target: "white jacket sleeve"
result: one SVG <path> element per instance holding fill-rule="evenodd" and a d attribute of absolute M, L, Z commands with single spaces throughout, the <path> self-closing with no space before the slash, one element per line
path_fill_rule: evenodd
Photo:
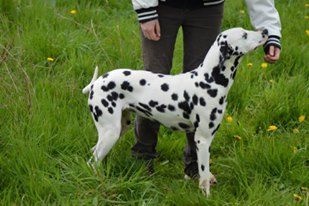
<path fill-rule="evenodd" d="M 275 5 L 274 0 L 245 0 L 247 5 L 251 22 L 252 25 L 255 29 L 260 30 L 267 29 L 269 34 L 269 38 L 264 47 L 267 51 L 270 45 L 274 45 L 280 48 L 281 48 L 280 40 L 281 36 L 281 24 L 279 14 L 275 7 Z"/>
<path fill-rule="evenodd" d="M 144 22 L 159 18 L 158 17 L 158 15 L 156 9 L 158 5 L 158 0 L 132 0 L 133 7 L 136 12 L 137 13 L 139 22 Z"/>

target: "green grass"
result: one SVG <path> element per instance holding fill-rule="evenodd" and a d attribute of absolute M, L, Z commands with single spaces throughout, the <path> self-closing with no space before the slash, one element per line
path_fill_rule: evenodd
<path fill-rule="evenodd" d="M 281 61 L 264 69 L 260 67 L 263 57 L 262 49 L 246 56 L 241 65 L 235 82 L 228 97 L 229 103 L 226 114 L 233 116 L 233 122 L 228 123 L 225 119 L 212 144 L 211 156 L 212 162 L 211 169 L 216 176 L 219 182 L 211 191 L 211 197 L 207 199 L 203 196 L 196 181 L 184 181 L 183 176 L 183 149 L 185 142 L 184 133 L 174 132 L 164 128 L 160 130 L 158 149 L 160 156 L 155 162 L 156 172 L 153 176 L 148 176 L 142 163 L 131 157 L 130 149 L 134 142 L 134 136 L 132 128 L 118 143 L 104 161 L 96 175 L 85 163 L 91 155 L 90 148 L 96 143 L 97 135 L 87 105 L 87 97 L 81 94 L 81 89 L 90 81 L 95 65 L 99 65 L 101 73 L 121 67 L 141 69 L 140 33 L 135 14 L 129 1 L 105 0 L 81 1 L 0 0 L 0 205 L 206 205 L 308 205 L 308 190 L 301 187 L 309 188 L 308 117 L 302 124 L 297 120 L 300 115 L 309 116 L 309 67 L 308 36 L 305 31 L 309 29 L 308 19 L 309 11 L 305 1 L 277 0 L 276 4 L 281 16 L 283 32 Z M 226 1 L 223 28 L 238 27 L 251 28 L 243 0 Z M 175 54 L 173 73 L 180 72 L 182 59 L 181 34 L 178 39 Z M 271 132 L 266 131 L 269 125 L 276 125 L 278 130 Z M 294 200 L 293 194 L 299 194 L 303 199 L 299 201 Z M 71 9 L 77 9 L 77 15 L 70 14 Z M 235 135 L 241 136 L 241 141 L 236 141 Z M 247 67 L 247 63 L 253 63 L 252 69 Z M 52 57 L 54 61 L 48 62 L 47 57 Z"/>

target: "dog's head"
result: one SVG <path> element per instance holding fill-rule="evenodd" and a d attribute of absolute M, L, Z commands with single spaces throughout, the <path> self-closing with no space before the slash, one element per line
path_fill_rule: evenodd
<path fill-rule="evenodd" d="M 216 40 L 222 54 L 224 58 L 230 58 L 232 55 L 237 56 L 241 56 L 251 51 L 264 44 L 267 40 L 268 36 L 268 32 L 266 29 L 262 31 L 249 31 L 242 28 L 233 28 L 223 32 L 218 36 Z"/>

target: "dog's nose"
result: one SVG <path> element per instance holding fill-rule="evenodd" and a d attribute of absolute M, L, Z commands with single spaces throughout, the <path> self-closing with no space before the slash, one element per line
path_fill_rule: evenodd
<path fill-rule="evenodd" d="M 265 28 L 262 32 L 262 34 L 263 38 L 268 35 L 268 30 L 266 29 Z"/>

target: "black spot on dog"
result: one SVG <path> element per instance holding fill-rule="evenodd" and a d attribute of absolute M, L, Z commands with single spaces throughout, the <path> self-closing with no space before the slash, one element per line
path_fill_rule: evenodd
<path fill-rule="evenodd" d="M 112 95 L 107 95 L 107 99 L 110 101 L 113 101 L 113 99 Z"/>
<path fill-rule="evenodd" d="M 141 103 L 139 101 L 139 105 L 150 112 L 151 110 L 151 109 L 147 104 Z"/>
<path fill-rule="evenodd" d="M 112 102 L 112 106 L 115 107 L 116 107 L 116 103 L 114 102 Z"/>
<path fill-rule="evenodd" d="M 229 80 L 220 72 L 220 68 L 221 67 L 217 66 L 215 67 L 214 67 L 212 72 L 212 76 L 214 79 L 214 80 L 216 83 L 225 87 L 227 87 Z"/>
<path fill-rule="evenodd" d="M 104 99 L 102 99 L 101 102 L 102 103 L 104 107 L 108 107 L 109 104 L 108 101 L 107 101 Z"/>
<path fill-rule="evenodd" d="M 181 122 L 178 124 L 182 129 L 186 129 L 185 130 L 190 128 L 190 126 L 184 123 Z"/>
<path fill-rule="evenodd" d="M 183 102 L 179 102 L 178 105 L 178 107 L 189 114 L 191 113 L 191 110 L 189 105 L 188 102 L 184 101 Z"/>
<path fill-rule="evenodd" d="M 126 76 L 128 76 L 132 73 L 129 71 L 125 71 L 122 73 Z"/>
<path fill-rule="evenodd" d="M 165 83 L 161 85 L 161 90 L 166 92 L 167 90 L 168 92 L 169 88 L 168 84 Z"/>
<path fill-rule="evenodd" d="M 235 78 L 237 71 L 236 69 L 232 74 L 232 77 L 230 78 L 234 79 L 235 79 Z"/>
<path fill-rule="evenodd" d="M 109 90 L 110 90 L 114 89 L 116 85 L 115 82 L 112 81 L 108 83 L 107 88 Z"/>
<path fill-rule="evenodd" d="M 200 97 L 199 101 L 200 99 L 200 105 L 202 106 L 206 106 L 206 103 L 204 98 L 202 97 Z"/>
<path fill-rule="evenodd" d="M 190 117 L 188 113 L 184 112 L 183 111 L 183 116 L 185 119 L 189 119 L 189 117 Z"/>
<path fill-rule="evenodd" d="M 107 73 L 105 74 L 101 77 L 106 78 L 110 75 Z"/>
<path fill-rule="evenodd" d="M 138 106 L 134 107 L 140 112 L 144 114 L 149 117 L 152 116 L 151 112 L 148 111 Z"/>
<path fill-rule="evenodd" d="M 113 109 L 114 108 L 110 107 L 109 106 L 108 111 L 110 114 L 113 114 Z"/>
<path fill-rule="evenodd" d="M 225 97 L 226 96 L 222 96 L 219 100 L 219 104 L 222 105 L 224 103 Z"/>
<path fill-rule="evenodd" d="M 212 133 L 213 136 L 219 128 L 220 127 L 220 123 L 214 130 Z"/>
<path fill-rule="evenodd" d="M 124 99 L 125 95 L 121 93 L 120 92 L 119 97 L 120 99 Z"/>
<path fill-rule="evenodd" d="M 164 113 L 165 111 L 165 109 L 167 106 L 163 104 L 161 104 L 161 105 L 156 107 L 157 111 Z"/>
<path fill-rule="evenodd" d="M 196 114 L 196 121 L 199 122 L 200 122 L 200 118 L 198 114 Z"/>
<path fill-rule="evenodd" d="M 242 36 L 243 39 L 247 39 L 248 34 L 245 32 Z"/>
<path fill-rule="evenodd" d="M 222 114 L 223 111 L 222 110 L 218 110 L 218 113 L 221 114 Z"/>
<path fill-rule="evenodd" d="M 172 100 L 177 101 L 178 99 L 178 95 L 174 93 L 171 95 Z"/>
<path fill-rule="evenodd" d="M 199 84 L 199 85 L 202 89 L 206 89 L 210 88 L 210 85 L 205 83 L 201 81 Z"/>
<path fill-rule="evenodd" d="M 215 97 L 217 96 L 217 89 L 211 89 L 207 90 L 207 92 L 210 96 L 214 98 Z"/>
<path fill-rule="evenodd" d="M 192 102 L 190 102 L 190 108 L 192 111 L 194 107 L 194 103 Z"/>
<path fill-rule="evenodd" d="M 158 77 L 163 78 L 165 76 L 162 74 L 158 74 Z"/>
<path fill-rule="evenodd" d="M 169 104 L 168 107 L 169 110 L 171 111 L 175 111 L 175 107 L 174 106 Z"/>
<path fill-rule="evenodd" d="M 121 87 L 124 91 L 125 90 L 132 92 L 133 90 L 133 88 L 128 81 L 124 81 L 121 85 Z"/>
<path fill-rule="evenodd" d="M 141 86 L 144 86 L 146 84 L 146 80 L 145 79 L 141 79 L 139 82 Z"/>
<path fill-rule="evenodd" d="M 107 92 L 109 90 L 108 87 L 107 87 L 103 85 L 101 88 L 103 91 Z"/>
<path fill-rule="evenodd" d="M 119 96 L 117 92 L 113 92 L 111 93 L 113 100 L 117 101 L 116 100 L 118 99 L 118 95 Z"/>
<path fill-rule="evenodd" d="M 185 90 L 183 95 L 186 101 L 189 101 L 190 97 L 186 91 Z"/>
<path fill-rule="evenodd" d="M 199 122 L 195 121 L 194 123 L 194 127 L 197 128 L 199 126 Z"/>
<path fill-rule="evenodd" d="M 213 128 L 214 127 L 214 123 L 212 122 L 209 123 L 209 128 Z"/>
<path fill-rule="evenodd" d="M 211 83 L 214 81 L 213 77 L 212 77 L 207 73 L 204 74 L 205 80 L 206 82 Z"/>
<path fill-rule="evenodd" d="M 98 121 L 98 119 L 101 115 L 102 116 L 103 113 L 101 109 L 97 106 L 95 106 L 94 110 L 95 108 L 95 112 L 93 112 L 94 117 L 95 121 Z"/>
<path fill-rule="evenodd" d="M 201 170 L 204 171 L 205 169 L 205 167 L 202 163 L 201 168 Z"/>
<path fill-rule="evenodd" d="M 149 104 L 151 107 L 156 107 L 154 106 L 158 105 L 158 102 L 156 101 L 151 100 L 150 99 Z"/>
<path fill-rule="evenodd" d="M 193 95 L 192 100 L 193 100 L 193 104 L 197 105 L 198 103 L 198 97 L 195 95 Z"/>
<path fill-rule="evenodd" d="M 89 97 L 91 100 L 93 98 L 94 92 L 95 91 L 91 90 Z"/>
<path fill-rule="evenodd" d="M 216 116 L 217 108 L 214 108 L 211 113 L 210 116 L 210 120 L 214 121 L 216 118 Z"/>
<path fill-rule="evenodd" d="M 195 82 L 195 86 L 198 87 L 199 87 L 199 83 L 197 82 Z"/>

